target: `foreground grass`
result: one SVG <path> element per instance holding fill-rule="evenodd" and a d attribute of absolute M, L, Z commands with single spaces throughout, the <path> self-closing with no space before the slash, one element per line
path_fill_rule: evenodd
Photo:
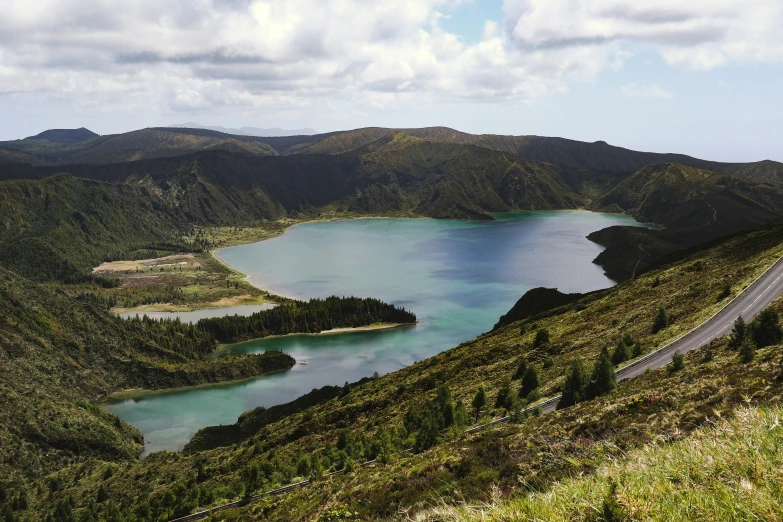
<path fill-rule="evenodd" d="M 654 520 L 659 521 L 686 520 L 783 520 L 783 427 L 780 420 L 783 415 L 783 406 L 739 408 L 731 419 L 717 419 L 685 439 L 674 443 L 656 442 L 601 466 L 592 476 L 569 478 L 553 485 L 549 491 L 508 499 L 497 498 L 485 504 L 440 507 L 414 517 L 418 521 L 550 521 L 605 520 L 605 506 L 616 503 L 614 513 L 621 515 L 611 520 Z"/>

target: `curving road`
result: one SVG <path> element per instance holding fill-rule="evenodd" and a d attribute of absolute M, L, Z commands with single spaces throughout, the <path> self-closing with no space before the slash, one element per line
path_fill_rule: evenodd
<path fill-rule="evenodd" d="M 781 257 L 723 308 L 703 323 L 674 341 L 630 364 L 616 371 L 616 376 L 618 381 L 642 375 L 647 369 L 658 369 L 670 363 L 673 354 L 677 351 L 684 353 L 703 347 L 715 339 L 729 334 L 736 319 L 740 316 L 747 321 L 751 320 L 783 294 L 783 257 Z M 544 413 L 554 411 L 561 396 L 555 396 L 526 410 L 540 409 Z M 498 423 L 507 421 L 510 417 L 504 417 L 482 425 L 471 427 L 467 432 L 475 431 Z"/>
<path fill-rule="evenodd" d="M 630 378 L 640 375 L 648 369 L 657 369 L 669 363 L 673 354 L 677 351 L 684 353 L 703 347 L 715 339 L 729 334 L 737 318 L 741 316 L 747 321 L 751 320 L 767 307 L 783 293 L 783 257 L 781 257 L 753 282 L 716 314 L 697 327 L 673 342 L 629 365 L 618 370 L 616 375 L 618 380 Z"/>

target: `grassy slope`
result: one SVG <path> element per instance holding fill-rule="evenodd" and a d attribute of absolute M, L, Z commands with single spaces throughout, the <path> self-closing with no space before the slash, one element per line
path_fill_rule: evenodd
<path fill-rule="evenodd" d="M 140 433 L 90 404 L 109 393 L 129 388 L 165 388 L 243 378 L 292 366 L 294 360 L 280 353 L 258 357 L 211 360 L 207 356 L 216 348 L 210 337 L 187 329 L 173 330 L 158 324 L 147 325 L 119 320 L 88 298 L 71 298 L 61 291 L 30 282 L 0 267 L 0 387 L 3 398 L 0 409 L 0 475 L 11 478 L 40 476 L 64 465 L 94 457 L 112 460 L 131 460 L 140 449 Z"/>
<path fill-rule="evenodd" d="M 20 180 L 0 182 L 0 264 L 35 280 L 62 279 L 88 273 L 108 257 L 126 257 L 139 249 L 163 249 L 172 250 L 188 248 L 178 237 L 176 219 L 165 213 L 160 200 L 142 188 L 114 185 L 78 179 L 65 175 L 57 175 L 44 180 Z"/>
<path fill-rule="evenodd" d="M 690 437 L 671 443 L 662 440 L 623 455 L 617 461 L 604 463 L 590 476 L 582 478 L 575 475 L 555 485 L 548 491 L 512 499 L 497 498 L 482 505 L 462 506 L 444 506 L 422 514 L 415 520 L 460 521 L 504 521 L 517 520 L 568 521 L 587 518 L 601 513 L 612 484 L 618 484 L 615 497 L 628 520 L 780 520 L 783 516 L 783 494 L 778 486 L 783 478 L 783 453 L 780 441 L 783 431 L 780 422 L 783 410 L 780 406 L 741 408 L 729 419 L 715 417 L 713 421 L 693 433 Z"/>
<path fill-rule="evenodd" d="M 214 502 L 239 495 L 243 490 L 242 473 L 250 465 L 270 460 L 274 449 L 275 461 L 295 462 L 299 455 L 320 454 L 325 443 L 336 443 L 339 429 L 372 435 L 382 426 L 388 430 L 400 425 L 403 411 L 433 395 L 435 383 L 446 382 L 456 397 L 469 403 L 479 383 L 487 385 L 491 402 L 502 380 L 512 374 L 521 355 L 538 368 L 544 396 L 559 392 L 569 362 L 575 355 L 592 359 L 603 346 L 612 346 L 625 331 L 641 339 L 649 350 L 683 333 L 722 306 L 717 296 L 727 281 L 737 292 L 783 253 L 783 225 L 772 225 L 739 237 L 604 292 L 594 294 L 554 312 L 513 323 L 425 361 L 358 386 L 346 394 L 264 426 L 254 437 L 236 446 L 181 456 L 163 455 L 115 471 L 110 479 L 102 481 L 115 501 L 130 504 L 163 498 L 166 491 L 194 490 L 191 483 L 199 460 L 206 466 L 206 476 L 197 490 L 211 493 Z M 402 508 L 412 514 L 437 506 L 444 499 L 489 500 L 493 484 L 508 493 L 518 491 L 520 483 L 544 491 L 563 478 L 579 472 L 590 473 L 614 456 L 662 437 L 681 437 L 719 412 L 725 416 L 745 400 L 765 402 L 780 396 L 778 348 L 768 348 L 750 365 L 738 366 L 735 353 L 725 350 L 720 342 L 715 345 L 716 358 L 712 363 L 700 364 L 698 351 L 686 357 L 686 369 L 669 377 L 664 369 L 621 384 L 619 390 L 607 397 L 522 423 L 465 438 L 451 434 L 443 444 L 412 458 L 398 454 L 392 464 L 367 469 L 249 507 L 244 513 L 263 513 L 268 520 L 309 520 L 326 510 L 343 505 L 359 511 L 366 517 L 391 517 Z M 105 465 L 95 463 L 88 479 L 83 478 L 49 500 L 36 496 L 35 509 L 49 510 L 58 497 L 92 498 Z M 673 325 L 654 336 L 649 330 L 656 308 L 663 306 L 669 311 Z M 545 326 L 552 336 L 552 346 L 532 348 L 533 330 Z M 76 470 L 71 467 L 60 474 L 66 482 L 72 481 Z M 485 412 L 486 418 L 502 412 Z"/>

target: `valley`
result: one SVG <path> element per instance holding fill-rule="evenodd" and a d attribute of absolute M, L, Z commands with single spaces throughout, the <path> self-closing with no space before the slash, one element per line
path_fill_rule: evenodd
<path fill-rule="evenodd" d="M 370 128 L 308 136 L 261 137 L 228 135 L 209 130 L 156 128 L 109 136 L 65 130 L 0 144 L 0 334 L 0 386 L 7 400 L 0 410 L 1 508 L 16 520 L 35 520 L 50 514 L 61 520 L 166 520 L 309 477 L 311 486 L 221 513 L 222 520 L 304 520 L 415 519 L 471 518 L 476 503 L 486 503 L 500 519 L 507 510 L 527 510 L 514 498 L 566 486 L 565 478 L 579 472 L 589 482 L 613 460 L 664 438 L 676 444 L 707 429 L 715 415 L 730 418 L 740 405 L 765 408 L 780 397 L 778 338 L 747 352 L 718 337 L 708 347 L 685 355 L 676 368 L 646 372 L 556 412 L 529 417 L 523 408 L 563 392 L 577 359 L 588 368 L 607 349 L 614 365 L 626 364 L 675 339 L 721 308 L 783 253 L 783 171 L 776 162 L 732 164 L 538 136 L 471 135 L 444 128 L 406 129 Z M 514 421 L 496 429 L 465 433 L 466 427 L 506 415 Z M 462 508 L 441 505 L 441 498 L 467 498 Z M 620 484 L 623 506 L 632 506 L 632 490 Z M 587 508 L 568 505 L 570 519 Z M 510 502 L 493 500 L 492 491 L 500 491 Z M 145 313 L 165 320 L 132 318 Z"/>

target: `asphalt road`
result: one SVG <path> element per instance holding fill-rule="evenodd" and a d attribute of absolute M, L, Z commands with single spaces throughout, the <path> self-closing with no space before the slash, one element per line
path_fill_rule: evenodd
<path fill-rule="evenodd" d="M 616 374 L 618 381 L 642 375 L 647 369 L 657 369 L 669 364 L 675 352 L 685 353 L 703 347 L 715 339 L 727 335 L 731 332 L 734 322 L 741 315 L 747 322 L 753 319 L 783 293 L 783 257 L 781 257 L 721 310 L 703 323 L 676 340 L 627 366 L 618 370 Z M 539 409 L 544 413 L 554 411 L 561 397 L 557 395 L 527 410 Z M 466 432 L 472 432 L 488 426 L 507 421 L 510 417 L 503 417 L 486 424 L 469 428 Z"/>
<path fill-rule="evenodd" d="M 617 371 L 617 380 L 630 378 L 640 375 L 648 369 L 656 369 L 662 367 L 671 362 L 672 355 L 677 351 L 684 353 L 703 347 L 715 339 L 729 334 L 736 319 L 741 315 L 745 321 L 750 321 L 766 308 L 783 293 L 783 258 L 779 258 L 769 269 L 730 302 L 727 306 L 696 328 L 668 345 L 650 355 L 628 366 Z"/>

